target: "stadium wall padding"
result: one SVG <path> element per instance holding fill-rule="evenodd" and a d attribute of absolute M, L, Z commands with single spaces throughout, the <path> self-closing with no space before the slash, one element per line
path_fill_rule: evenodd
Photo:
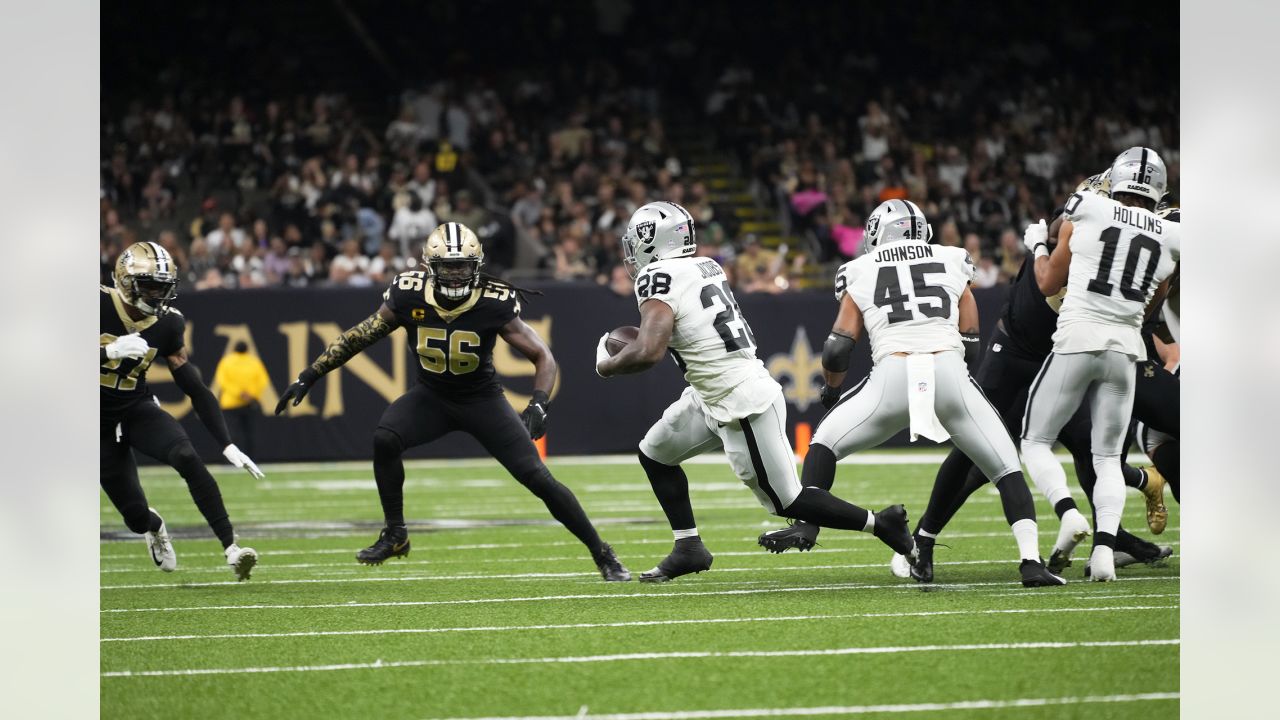
<path fill-rule="evenodd" d="M 382 288 L 279 289 L 187 292 L 174 303 L 187 318 L 187 346 L 206 379 L 212 381 L 218 360 L 238 340 L 246 340 L 268 369 L 271 381 L 263 397 L 254 460 L 262 462 L 370 459 L 373 431 L 385 407 L 416 380 L 417 357 L 408 351 L 402 329 L 316 384 L 305 403 L 280 417 L 271 417 L 278 395 L 335 335 L 377 310 Z M 603 380 L 594 373 L 594 351 L 600 335 L 618 326 L 639 324 L 635 300 L 593 284 L 529 283 L 546 294 L 530 297 L 521 314 L 549 343 L 560 366 L 559 381 L 552 396 L 547 437 L 549 455 L 633 452 L 648 428 L 681 393 L 685 382 L 672 360 L 645 373 Z M 740 294 L 737 299 L 756 336 L 758 355 L 785 389 L 790 429 L 799 420 L 815 426 L 820 418 L 821 348 L 838 309 L 829 290 L 776 295 Z M 165 408 L 179 417 L 201 455 L 211 461 L 223 462 L 220 452 L 175 386 L 162 362 L 148 372 L 150 387 Z M 499 339 L 494 362 L 512 405 L 522 411 L 532 389 L 533 366 Z M 462 433 L 451 433 L 433 444 L 410 451 L 408 457 L 476 457 L 486 455 L 478 443 Z M 984 340 L 994 326 L 1008 288 L 976 290 Z M 846 387 L 852 387 L 870 368 L 869 344 L 864 338 L 856 347 Z M 904 432 L 887 444 L 908 445 Z"/>

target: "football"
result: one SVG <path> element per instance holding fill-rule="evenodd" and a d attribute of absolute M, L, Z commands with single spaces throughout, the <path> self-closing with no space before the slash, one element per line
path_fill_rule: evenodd
<path fill-rule="evenodd" d="M 616 355 L 637 338 L 639 333 L 639 328 L 634 326 L 623 326 L 617 328 L 610 332 L 606 341 L 605 346 L 610 356 Z"/>

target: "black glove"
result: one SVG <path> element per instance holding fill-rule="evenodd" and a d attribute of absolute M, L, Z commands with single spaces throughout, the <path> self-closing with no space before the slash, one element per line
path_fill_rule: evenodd
<path fill-rule="evenodd" d="M 547 407 L 549 403 L 549 396 L 543 391 L 534 391 L 531 401 L 521 415 L 521 419 L 528 429 L 532 440 L 536 440 L 542 437 L 545 433 L 547 413 Z"/>
<path fill-rule="evenodd" d="M 299 376 L 297 380 L 288 386 L 278 401 L 274 414 L 279 416 L 284 410 L 291 399 L 293 406 L 297 406 L 305 397 L 320 375 L 308 366 Z"/>
<path fill-rule="evenodd" d="M 830 410 L 837 402 L 841 394 L 839 387 L 834 387 L 824 384 L 820 393 L 820 399 L 821 403 L 825 409 Z"/>

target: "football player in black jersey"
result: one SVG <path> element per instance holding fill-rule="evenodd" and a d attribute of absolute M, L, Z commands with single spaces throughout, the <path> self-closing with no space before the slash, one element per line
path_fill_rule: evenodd
<path fill-rule="evenodd" d="M 297 405 L 321 376 L 341 365 L 398 327 L 406 328 L 409 345 L 419 361 L 418 384 L 388 406 L 373 434 L 374 472 L 386 524 L 375 544 L 357 553 L 358 562 L 378 565 L 389 558 L 409 555 L 410 546 L 403 511 L 404 451 L 457 430 L 470 434 L 521 483 L 544 502 L 553 516 L 586 545 L 605 581 L 628 581 L 631 577 L 608 544 L 602 541 L 571 491 L 553 477 L 540 458 L 532 441 L 544 435 L 549 395 L 558 369 L 550 350 L 534 330 L 520 319 L 520 298 L 516 288 L 481 273 L 483 249 L 476 235 L 464 225 L 450 222 L 435 228 L 423 249 L 424 270 L 401 272 L 392 282 L 376 312 L 338 337 L 285 391 L 275 411 L 278 416 L 290 401 Z M 533 398 L 520 416 L 510 407 L 495 376 L 492 354 L 498 335 L 536 365 Z"/>
<path fill-rule="evenodd" d="M 193 500 L 224 547 L 225 559 L 240 581 L 247 580 L 259 557 L 253 548 L 239 547 L 217 483 L 198 456 L 179 422 L 163 410 L 146 385 L 146 371 L 158 354 L 165 358 L 177 386 L 188 396 L 199 419 L 219 443 L 228 461 L 260 478 L 264 474 L 231 441 L 218 402 L 189 358 L 184 345 L 185 321 L 181 313 L 167 304 L 176 296 L 177 274 L 171 255 L 157 243 L 141 242 L 129 246 L 118 258 L 113 274 L 115 287 L 101 286 L 100 345 L 100 484 L 132 532 L 144 534 L 154 563 L 166 573 L 175 570 L 178 562 L 162 517 L 149 507 L 139 480 L 133 449 L 173 466 L 186 481 Z"/>

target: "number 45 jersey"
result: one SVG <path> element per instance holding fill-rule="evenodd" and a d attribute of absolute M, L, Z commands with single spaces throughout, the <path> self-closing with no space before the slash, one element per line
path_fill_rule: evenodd
<path fill-rule="evenodd" d="M 722 267 L 710 258 L 687 257 L 653 261 L 636 278 L 635 291 L 639 306 L 650 300 L 658 300 L 670 306 L 674 314 L 674 324 L 669 347 L 685 378 L 711 417 L 723 424 L 759 413 L 770 407 L 781 388 L 756 356 L 754 336 L 733 295 Z"/>
<path fill-rule="evenodd" d="M 960 248 L 929 244 L 919 240 L 902 240 L 882 245 L 842 266 L 837 273 L 835 291 L 837 302 L 847 292 L 863 314 L 865 327 L 870 337 L 873 363 L 894 353 L 931 353 L 949 350 L 964 351 L 958 328 L 958 300 L 977 272 L 968 253 Z"/>
<path fill-rule="evenodd" d="M 1065 297 L 1061 306 L 1057 329 L 1053 337 L 1054 351 L 1060 354 L 1112 350 L 1127 354 L 1139 361 L 1147 359 L 1140 330 L 1145 309 L 1160 284 L 1173 273 L 1180 254 L 1180 225 L 1141 208 L 1126 206 L 1107 197 L 1089 193 L 1075 193 L 1065 203 L 1065 217 L 1074 225 L 1069 242 L 1072 255 Z"/>

